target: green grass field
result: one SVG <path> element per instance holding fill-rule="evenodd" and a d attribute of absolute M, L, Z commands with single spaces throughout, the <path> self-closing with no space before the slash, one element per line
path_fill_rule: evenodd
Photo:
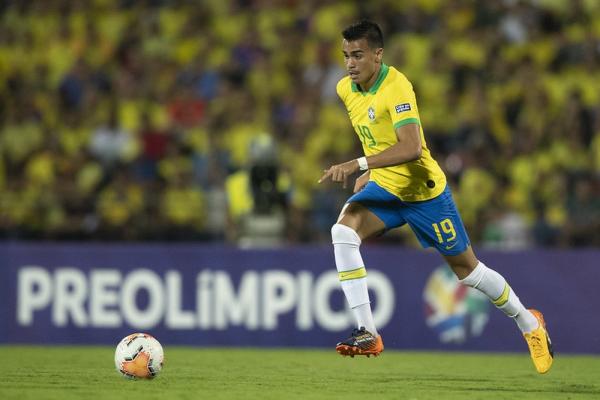
<path fill-rule="evenodd" d="M 546 375 L 537 375 L 526 354 L 438 353 L 386 351 L 378 358 L 342 358 L 332 351 L 291 349 L 280 350 L 234 349 L 213 349 L 170 347 L 165 348 L 165 366 L 161 375 L 152 381 L 128 381 L 118 376 L 113 363 L 113 347 L 64 347 L 0 346 L 0 399 L 127 399 L 136 398 L 168 400 L 173 399 L 434 399 L 600 399 L 600 357 L 563 355 L 556 359 L 552 370 Z"/>

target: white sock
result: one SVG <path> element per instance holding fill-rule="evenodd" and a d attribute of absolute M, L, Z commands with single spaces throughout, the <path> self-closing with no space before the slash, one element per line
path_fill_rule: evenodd
<path fill-rule="evenodd" d="M 508 316 L 514 319 L 522 333 L 530 332 L 538 327 L 539 324 L 535 316 L 523 306 L 518 297 L 499 273 L 489 268 L 480 261 L 475 269 L 465 278 L 461 282 L 466 285 L 477 289 L 484 293 L 492 302 L 498 308 Z"/>
<path fill-rule="evenodd" d="M 358 306 L 352 309 L 357 322 L 358 327 L 366 327 L 364 328 L 375 336 L 378 335 L 373 318 L 371 308 L 369 302 Z"/>
<path fill-rule="evenodd" d="M 363 327 L 372 334 L 376 336 L 378 335 L 373 319 L 368 291 L 366 276 L 366 270 L 359 249 L 361 243 L 361 239 L 353 229 L 341 224 L 334 224 L 331 230 L 336 266 L 340 277 L 341 285 L 349 305 L 356 319 L 358 328 Z"/>

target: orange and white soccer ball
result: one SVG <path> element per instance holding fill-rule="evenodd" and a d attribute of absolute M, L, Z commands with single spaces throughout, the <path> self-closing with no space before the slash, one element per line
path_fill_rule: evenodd
<path fill-rule="evenodd" d="M 115 356 L 115 365 L 117 370 L 123 377 L 131 379 L 153 379 L 159 374 L 163 367 L 164 355 L 163 349 L 160 343 L 152 336 L 144 333 L 134 333 L 123 338 L 116 347 Z"/>

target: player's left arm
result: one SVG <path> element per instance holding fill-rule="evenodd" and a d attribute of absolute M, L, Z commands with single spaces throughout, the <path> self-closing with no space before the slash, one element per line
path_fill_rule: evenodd
<path fill-rule="evenodd" d="M 397 165 L 416 160 L 420 158 L 422 150 L 420 128 L 417 123 L 410 123 L 396 128 L 395 131 L 398 142 L 379 153 L 366 157 L 367 162 L 369 169 L 382 168 Z"/>
<path fill-rule="evenodd" d="M 369 169 L 382 168 L 401 164 L 419 159 L 422 151 L 420 128 L 417 123 L 410 123 L 394 128 L 398 142 L 379 153 L 366 157 L 367 164 Z M 330 178 L 334 182 L 343 182 L 343 187 L 346 188 L 349 177 L 360 169 L 359 162 L 355 159 L 344 163 L 331 166 L 329 169 L 325 170 L 323 175 L 318 182 L 320 183 Z"/>

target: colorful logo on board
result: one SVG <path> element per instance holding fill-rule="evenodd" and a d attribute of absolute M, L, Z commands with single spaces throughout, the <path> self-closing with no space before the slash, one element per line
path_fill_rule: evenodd
<path fill-rule="evenodd" d="M 425 286 L 423 295 L 425 310 L 425 317 L 426 325 L 436 332 L 440 342 L 460 344 L 466 342 L 470 338 L 477 337 L 482 334 L 489 319 L 489 312 L 491 308 L 489 300 L 484 294 L 474 289 L 461 284 L 448 265 L 444 264 L 432 272 Z"/>

